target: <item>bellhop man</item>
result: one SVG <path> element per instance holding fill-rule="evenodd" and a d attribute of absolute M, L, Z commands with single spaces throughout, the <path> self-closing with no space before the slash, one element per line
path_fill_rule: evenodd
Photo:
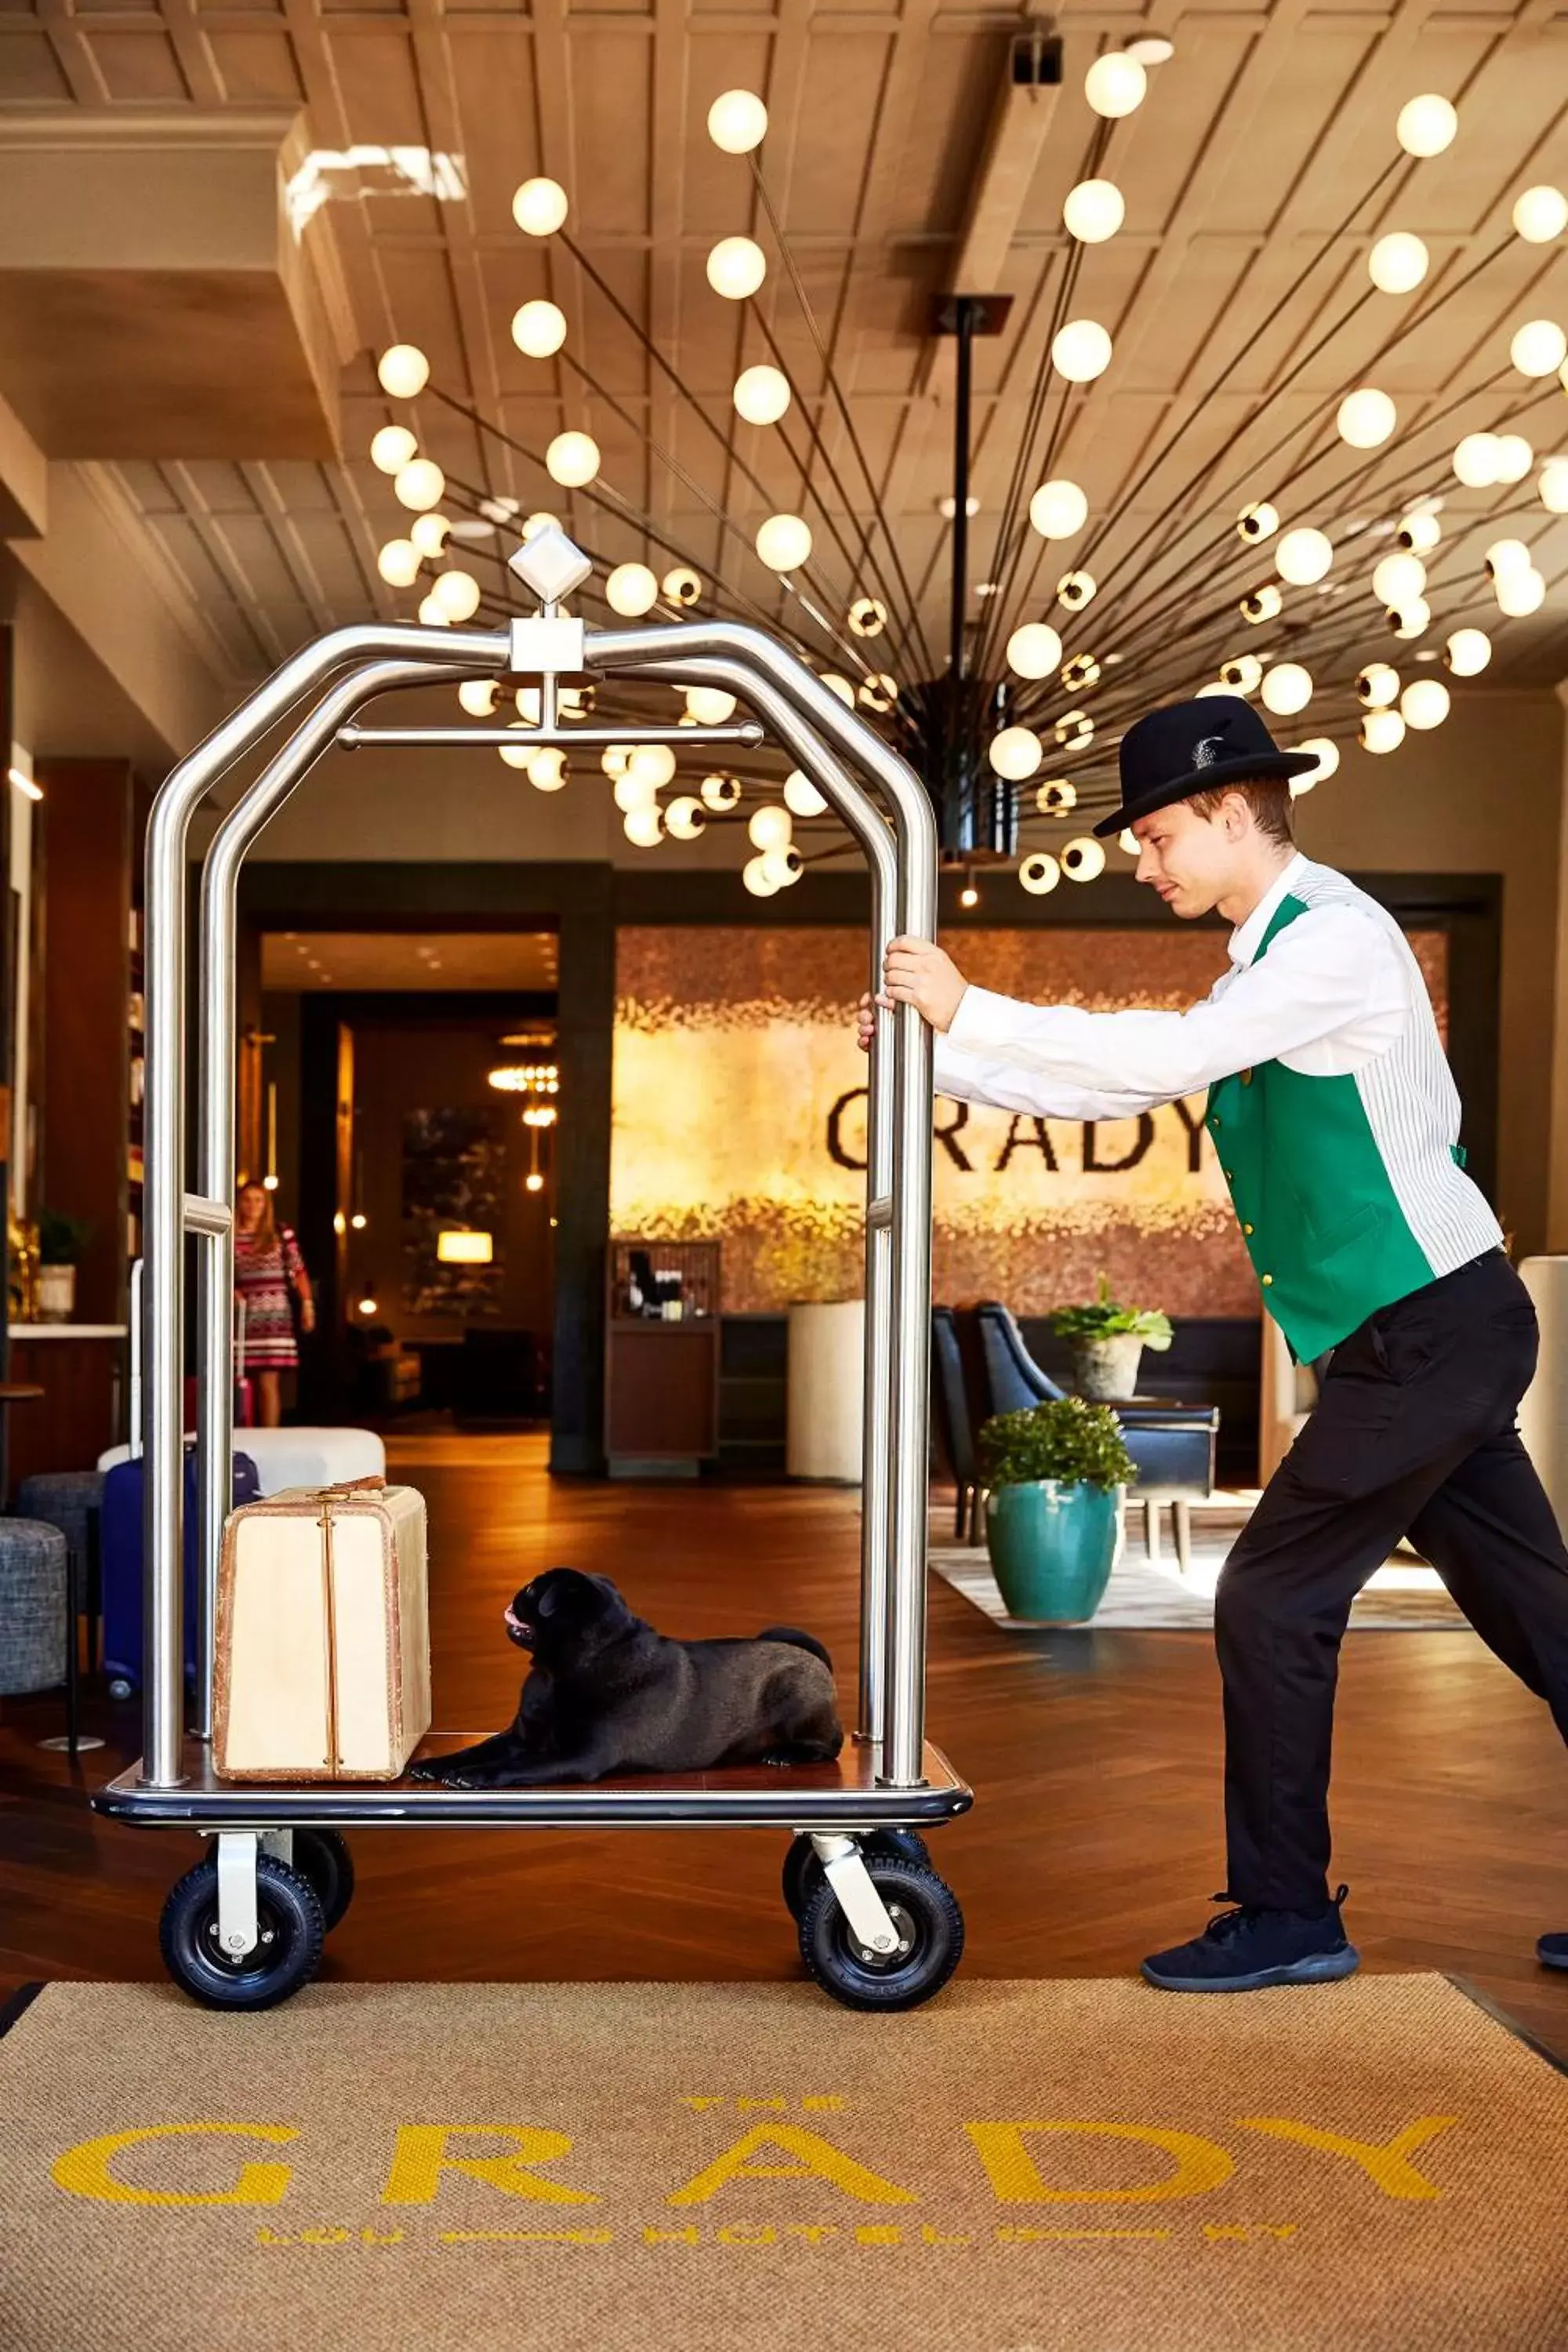
<path fill-rule="evenodd" d="M 884 1002 L 913 1003 L 936 1033 L 937 1091 L 1033 1115 L 1083 1120 L 1125 1118 L 1208 1088 L 1207 1123 L 1265 1300 L 1300 1360 L 1330 1357 L 1317 1407 L 1266 1490 L 1218 1580 L 1215 1620 L 1225 1710 L 1227 1909 L 1194 1940 L 1145 1960 L 1145 1977 L 1169 1990 L 1230 1991 L 1348 1976 L 1359 1962 L 1329 1886 L 1328 1782 L 1339 1649 L 1353 1597 L 1407 1531 L 1485 1642 L 1550 1707 L 1568 1738 L 1568 1552 L 1516 1428 L 1516 1408 L 1536 1366 L 1537 1320 L 1489 1204 L 1463 1169 L 1459 1106 L 1419 968 L 1394 919 L 1344 877 L 1295 852 L 1287 778 L 1314 764 L 1310 755 L 1280 751 L 1250 704 L 1211 696 L 1150 712 L 1121 742 L 1121 807 L 1095 829 L 1102 836 L 1131 827 L 1140 845 L 1137 875 L 1185 919 L 1216 909 L 1232 924 L 1228 968 L 1206 1000 L 1184 1013 L 1035 1007 L 968 984 L 942 949 L 912 939 L 895 941 L 887 957 Z M 1568 1934 L 1541 1938 L 1541 1960 L 1568 1969 Z M 868 1044 L 874 1015 L 865 1001 L 859 1034 Z"/>

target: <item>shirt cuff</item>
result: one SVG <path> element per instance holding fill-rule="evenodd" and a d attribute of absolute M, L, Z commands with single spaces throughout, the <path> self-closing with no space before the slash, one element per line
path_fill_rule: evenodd
<path fill-rule="evenodd" d="M 1005 1055 L 1018 1008 L 1013 1000 L 970 982 L 966 987 L 946 1034 L 950 1045 L 970 1053 L 993 1052 Z"/>

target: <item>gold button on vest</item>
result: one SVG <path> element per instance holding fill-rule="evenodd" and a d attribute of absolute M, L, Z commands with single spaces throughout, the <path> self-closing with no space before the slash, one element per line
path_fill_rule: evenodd
<path fill-rule="evenodd" d="M 1251 1223 L 1243 1223 L 1243 1232 L 1245 1236 L 1250 1237 L 1254 1234 L 1255 1227 Z"/>
<path fill-rule="evenodd" d="M 1269 1286 L 1274 1279 L 1271 1274 L 1265 1273 L 1261 1276 L 1260 1280 L 1263 1286 Z"/>

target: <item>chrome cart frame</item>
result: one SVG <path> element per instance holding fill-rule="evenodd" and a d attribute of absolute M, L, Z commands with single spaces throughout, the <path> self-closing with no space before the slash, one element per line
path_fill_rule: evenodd
<path fill-rule="evenodd" d="M 573 677 L 635 677 L 727 689 L 753 716 L 727 728 L 634 730 L 637 740 L 779 742 L 851 829 L 871 868 L 871 982 L 895 934 L 934 935 L 937 840 L 930 799 L 912 770 L 801 661 L 761 629 L 719 621 L 591 631 L 557 610 L 563 568 L 587 564 L 555 530 L 512 559 L 542 599 L 540 612 L 497 632 L 394 625 L 340 629 L 297 654 L 173 772 L 154 800 L 147 841 L 145 909 L 145 1158 L 142 1427 L 145 1466 L 146 1639 L 142 1759 L 91 1799 L 100 1812 L 135 1825 L 182 1826 L 217 1840 L 217 1944 L 237 1961 L 258 1944 L 258 1868 L 263 1854 L 289 1864 L 295 1832 L 380 1826 L 773 1825 L 807 1840 L 868 1955 L 893 1950 L 898 1932 L 867 1871 L 859 1839 L 941 1822 L 968 1809 L 972 1793 L 923 1738 L 931 1156 L 931 1034 L 912 1008 L 880 1013 L 869 1074 L 866 1271 L 867 1318 L 858 1728 L 837 1771 L 711 1773 L 674 1782 L 473 1792 L 413 1783 L 269 1785 L 218 1781 L 211 1749 L 216 1580 L 232 1476 L 237 899 L 240 864 L 262 827 L 332 746 L 391 743 L 584 745 L 626 740 L 628 732 L 559 723 L 558 680 Z M 541 686 L 541 726 L 369 730 L 353 723 L 365 704 L 397 688 L 484 677 Z M 198 1622 L 195 1721 L 186 1732 L 181 1654 L 183 1349 L 186 1236 L 195 1239 Z M 289 721 L 291 729 L 220 820 L 202 866 L 196 982 L 195 1191 L 186 1188 L 188 834 L 196 808 L 233 766 Z"/>

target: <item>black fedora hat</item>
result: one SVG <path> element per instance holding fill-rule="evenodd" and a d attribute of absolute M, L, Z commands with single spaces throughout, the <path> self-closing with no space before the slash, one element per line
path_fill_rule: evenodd
<path fill-rule="evenodd" d="M 1216 694 L 1157 709 L 1135 722 L 1120 740 L 1120 774 L 1122 805 L 1093 828 L 1097 836 L 1109 837 L 1158 809 L 1194 794 L 1245 780 L 1290 777 L 1318 766 L 1312 752 L 1279 751 L 1261 716 L 1241 697 Z"/>

